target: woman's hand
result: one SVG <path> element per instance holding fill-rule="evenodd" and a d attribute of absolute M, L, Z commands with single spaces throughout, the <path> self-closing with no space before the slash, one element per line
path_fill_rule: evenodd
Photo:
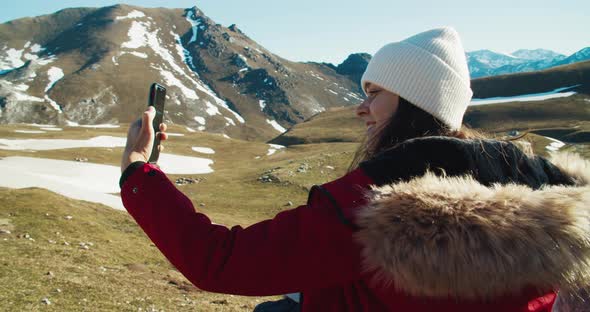
<path fill-rule="evenodd" d="M 156 134 L 151 126 L 155 115 L 155 109 L 150 105 L 147 110 L 143 113 L 142 117 L 130 125 L 127 136 L 127 140 L 121 163 L 121 173 L 133 162 L 138 161 L 148 162 L 153 146 L 155 135 L 160 135 L 160 140 L 163 141 L 167 139 L 166 128 L 167 130 L 166 124 L 162 123 L 159 127 L 160 131 Z M 163 151 L 163 145 L 159 144 L 158 148 L 160 152 Z"/>

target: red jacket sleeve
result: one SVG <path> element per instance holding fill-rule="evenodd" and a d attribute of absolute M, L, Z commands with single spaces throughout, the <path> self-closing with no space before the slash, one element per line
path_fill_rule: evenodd
<path fill-rule="evenodd" d="M 335 206 L 334 197 L 341 193 L 357 205 L 363 200 L 362 188 L 372 182 L 360 170 L 354 171 L 340 179 L 325 185 L 322 192 L 312 191 L 306 205 L 277 214 L 273 219 L 260 222 L 245 228 L 236 225 L 230 229 L 220 225 L 213 224 L 206 215 L 196 212 L 190 200 L 155 166 L 147 164 L 135 171 L 122 186 L 121 195 L 124 206 L 148 236 L 173 265 L 196 286 L 206 291 L 243 295 L 275 295 L 331 286 L 358 279 L 360 275 L 360 249 L 353 239 L 353 228 L 342 221 L 342 207 Z"/>

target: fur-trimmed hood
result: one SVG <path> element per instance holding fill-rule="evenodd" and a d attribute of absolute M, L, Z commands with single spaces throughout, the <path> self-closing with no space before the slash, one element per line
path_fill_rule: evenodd
<path fill-rule="evenodd" d="M 516 293 L 527 287 L 534 287 L 540 290 L 561 289 L 573 290 L 590 285 L 590 162 L 572 154 L 556 154 L 550 161 L 574 181 L 574 186 L 552 185 L 535 190 L 525 185 L 511 184 L 484 186 L 471 176 L 447 177 L 428 173 L 412 180 L 374 188 L 369 196 L 370 204 L 359 211 L 357 219 L 359 229 L 355 237 L 362 244 L 365 270 L 375 273 L 375 281 L 394 285 L 398 290 L 417 296 L 481 299 Z"/>

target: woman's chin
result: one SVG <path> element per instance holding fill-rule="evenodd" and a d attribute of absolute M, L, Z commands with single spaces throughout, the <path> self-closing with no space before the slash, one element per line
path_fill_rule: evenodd
<path fill-rule="evenodd" d="M 368 128 L 367 127 L 366 134 L 367 138 L 370 140 L 372 140 L 375 135 L 375 130 L 373 126 L 372 126 Z"/>

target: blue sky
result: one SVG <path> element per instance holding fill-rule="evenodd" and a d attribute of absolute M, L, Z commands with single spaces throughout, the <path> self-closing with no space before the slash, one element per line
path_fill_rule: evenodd
<path fill-rule="evenodd" d="M 590 0 L 503 0 L 485 1 L 463 0 L 459 1 L 389 0 L 295 0 L 205 0 L 197 1 L 171 0 L 167 1 L 145 0 L 110 1 L 106 0 L 62 0 L 58 1 L 36 0 L 1 0 L 0 5 L 0 23 L 21 17 L 48 14 L 67 7 L 100 7 L 120 3 L 149 7 L 165 7 L 184 8 L 196 5 L 209 17 L 225 26 L 235 23 L 245 33 L 275 54 L 294 61 L 324 61 L 339 64 L 351 53 L 362 52 L 373 53 L 386 43 L 401 40 L 416 33 L 439 26 L 448 25 L 455 27 L 461 35 L 466 51 L 489 49 L 499 52 L 509 53 L 522 48 L 526 49 L 545 48 L 568 55 L 590 45 L 590 18 L 586 17 L 590 9 Z"/>

